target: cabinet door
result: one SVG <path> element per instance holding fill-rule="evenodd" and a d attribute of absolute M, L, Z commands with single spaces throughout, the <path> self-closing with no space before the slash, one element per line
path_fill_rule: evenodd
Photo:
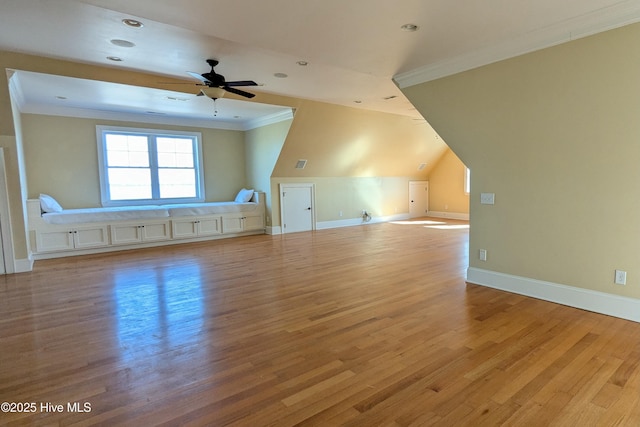
<path fill-rule="evenodd" d="M 74 244 L 73 231 L 67 230 L 62 231 L 36 232 L 36 244 L 38 252 L 44 252 L 57 251 L 70 250 L 74 248 Z"/>
<path fill-rule="evenodd" d="M 107 226 L 96 226 L 96 227 L 76 229 L 73 234 L 74 238 L 74 244 L 76 249 L 96 247 L 108 246 L 109 242 Z"/>
<path fill-rule="evenodd" d="M 264 223 L 263 216 L 246 216 L 244 219 L 244 231 L 263 229 L 264 227 Z"/>
<path fill-rule="evenodd" d="M 223 233 L 230 233 L 239 232 L 243 231 L 243 217 L 223 217 L 222 222 L 223 228 L 222 226 Z"/>
<path fill-rule="evenodd" d="M 187 220 L 172 220 L 172 235 L 174 239 L 189 238 L 196 237 L 198 233 L 197 221 L 193 219 Z"/>
<path fill-rule="evenodd" d="M 170 237 L 170 230 L 169 221 L 159 223 L 153 223 L 145 224 L 141 227 L 143 236 L 142 239 L 144 241 L 151 241 L 168 240 Z"/>
<path fill-rule="evenodd" d="M 221 217 L 215 216 L 217 217 L 203 217 L 198 219 L 198 227 L 199 235 L 214 235 L 222 233 L 221 221 Z"/>
<path fill-rule="evenodd" d="M 137 243 L 141 242 L 142 238 L 142 231 L 141 226 L 137 225 L 111 225 L 110 227 L 111 241 L 113 245 L 130 244 Z"/>

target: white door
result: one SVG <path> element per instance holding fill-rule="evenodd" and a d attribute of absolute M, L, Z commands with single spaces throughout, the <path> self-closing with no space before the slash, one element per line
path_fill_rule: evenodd
<path fill-rule="evenodd" d="M 428 181 L 409 181 L 409 213 L 411 218 L 427 216 L 429 203 L 429 185 Z"/>
<path fill-rule="evenodd" d="M 313 184 L 280 184 L 280 199 L 281 213 L 282 233 L 288 233 L 313 230 L 315 228 L 313 194 Z"/>

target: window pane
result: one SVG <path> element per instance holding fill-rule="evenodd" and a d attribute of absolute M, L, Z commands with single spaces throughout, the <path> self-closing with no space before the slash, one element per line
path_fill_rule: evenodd
<path fill-rule="evenodd" d="M 138 166 L 144 167 L 149 166 L 148 144 L 146 136 L 119 134 L 105 134 L 107 161 L 108 166 Z"/>
<path fill-rule="evenodd" d="M 194 167 L 193 148 L 193 140 L 189 138 L 158 137 L 156 140 L 156 145 L 158 156 L 158 167 Z"/>
<path fill-rule="evenodd" d="M 196 197 L 196 188 L 195 171 L 192 169 L 159 169 L 158 173 L 160 193 L 160 198 L 175 198 Z"/>
<path fill-rule="evenodd" d="M 130 168 L 108 168 L 108 177 L 111 200 L 122 200 L 151 199 L 152 197 L 150 169 Z"/>

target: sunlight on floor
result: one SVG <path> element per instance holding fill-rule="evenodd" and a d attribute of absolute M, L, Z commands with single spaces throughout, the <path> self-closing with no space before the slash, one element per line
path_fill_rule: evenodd
<path fill-rule="evenodd" d="M 408 220 L 404 220 L 402 221 L 391 221 L 392 224 L 405 225 L 426 225 L 424 224 L 431 225 L 442 224 L 442 225 L 446 224 L 445 222 L 429 220 L 414 220 L 416 221 Z"/>
<path fill-rule="evenodd" d="M 430 228 L 446 230 L 459 229 L 468 229 L 470 225 L 466 224 L 446 224 L 442 225 L 435 225 L 425 226 L 425 228 Z"/>
<path fill-rule="evenodd" d="M 430 228 L 435 229 L 446 230 L 469 229 L 469 223 L 459 224 L 450 224 L 446 222 L 441 221 L 429 220 L 404 220 L 402 221 L 391 221 L 392 224 L 401 225 L 421 225 L 425 228 Z"/>

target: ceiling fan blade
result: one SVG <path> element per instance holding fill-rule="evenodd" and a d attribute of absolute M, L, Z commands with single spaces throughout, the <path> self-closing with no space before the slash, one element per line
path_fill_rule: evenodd
<path fill-rule="evenodd" d="M 203 82 L 204 83 L 208 83 L 209 81 L 201 75 L 197 73 L 189 71 L 187 71 L 187 75 L 188 74 L 194 78 Z"/>
<path fill-rule="evenodd" d="M 248 98 L 252 98 L 256 95 L 254 94 L 237 89 L 228 86 L 224 86 L 224 89 L 229 92 Z"/>
<path fill-rule="evenodd" d="M 250 80 L 245 80 L 241 81 L 236 81 L 226 82 L 226 86 L 236 87 L 239 86 L 257 86 L 259 85 L 255 82 Z"/>

